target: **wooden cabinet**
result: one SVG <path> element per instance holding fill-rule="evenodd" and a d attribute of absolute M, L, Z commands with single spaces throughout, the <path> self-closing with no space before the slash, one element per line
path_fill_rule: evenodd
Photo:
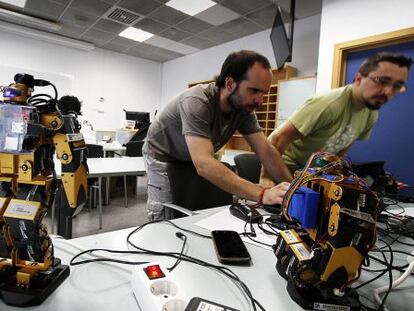
<path fill-rule="evenodd" d="M 257 119 L 266 137 L 277 127 L 278 113 L 278 81 L 291 78 L 297 76 L 297 69 L 290 66 L 286 66 L 280 70 L 274 69 L 272 70 L 273 74 L 272 84 L 269 90 L 268 94 L 264 95 L 263 103 L 256 111 Z M 251 151 L 250 147 L 242 135 L 236 132 L 226 145 L 226 149 L 234 149 Z M 212 80 L 202 81 L 189 83 L 189 87 L 199 84 L 212 82 Z"/>

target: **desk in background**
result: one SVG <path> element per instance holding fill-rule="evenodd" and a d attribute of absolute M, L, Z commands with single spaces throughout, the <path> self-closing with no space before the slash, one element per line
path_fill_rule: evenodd
<path fill-rule="evenodd" d="M 98 202 L 99 224 L 99 229 L 102 229 L 103 220 L 102 213 L 102 194 L 101 190 L 102 182 L 102 178 L 106 177 L 121 176 L 132 176 L 130 175 L 139 176 L 145 174 L 144 162 L 142 157 L 120 157 L 116 158 L 91 158 L 87 160 L 89 171 L 88 178 L 98 178 Z M 66 238 L 71 238 L 72 232 L 72 218 L 63 217 L 58 217 L 58 234 L 63 236 Z M 60 161 L 56 159 L 55 164 L 56 175 L 60 180 L 61 172 L 61 165 Z M 52 228 L 55 217 L 55 208 L 52 209 Z M 109 184 L 107 181 L 106 186 L 106 192 L 108 195 L 109 189 Z"/>

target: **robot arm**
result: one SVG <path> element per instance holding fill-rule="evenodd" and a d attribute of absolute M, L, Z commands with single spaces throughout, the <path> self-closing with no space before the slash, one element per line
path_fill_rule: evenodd
<path fill-rule="evenodd" d="M 324 153 L 313 154 L 304 169 L 296 174 L 291 187 L 287 192 L 282 206 L 284 218 L 291 224 L 292 229 L 281 232 L 275 248 L 275 253 L 277 257 L 277 271 L 288 280 L 288 291 L 292 298 L 304 308 L 314 308 L 315 303 L 331 304 L 337 306 L 344 306 L 358 309 L 359 305 L 354 292 L 349 288 L 350 283 L 359 278 L 361 265 L 376 241 L 376 224 L 378 199 L 375 193 L 371 191 L 361 179 L 352 172 L 348 163 L 336 156 Z"/>
<path fill-rule="evenodd" d="M 62 162 L 62 170 L 61 177 L 68 204 L 72 208 L 76 208 L 84 205 L 87 199 L 87 178 L 88 170 L 86 160 L 86 146 L 82 135 L 76 126 L 74 116 L 70 115 L 63 116 L 64 122 L 63 131 L 57 134 L 53 137 L 53 142 L 55 145 L 58 159 Z"/>

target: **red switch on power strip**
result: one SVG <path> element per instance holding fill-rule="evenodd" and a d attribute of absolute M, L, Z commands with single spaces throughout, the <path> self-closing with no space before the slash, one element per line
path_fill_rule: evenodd
<path fill-rule="evenodd" d="M 150 265 L 152 266 L 147 266 L 147 267 L 143 269 L 149 279 L 151 280 L 165 277 L 165 275 L 161 269 L 159 265 Z"/>

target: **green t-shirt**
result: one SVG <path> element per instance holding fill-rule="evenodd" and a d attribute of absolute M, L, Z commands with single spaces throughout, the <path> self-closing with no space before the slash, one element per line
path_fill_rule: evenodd
<path fill-rule="evenodd" d="M 331 90 L 327 92 L 316 95 L 310 98 L 306 101 L 290 116 L 289 120 L 304 137 L 291 143 L 284 152 L 283 159 L 287 165 L 296 165 L 303 166 L 312 153 L 319 151 L 326 151 L 335 154 L 346 148 L 356 140 L 365 140 L 369 137 L 373 127 L 378 118 L 378 111 L 369 110 L 367 107 L 357 111 L 353 106 L 351 101 L 352 93 L 352 84 L 347 86 Z"/>

